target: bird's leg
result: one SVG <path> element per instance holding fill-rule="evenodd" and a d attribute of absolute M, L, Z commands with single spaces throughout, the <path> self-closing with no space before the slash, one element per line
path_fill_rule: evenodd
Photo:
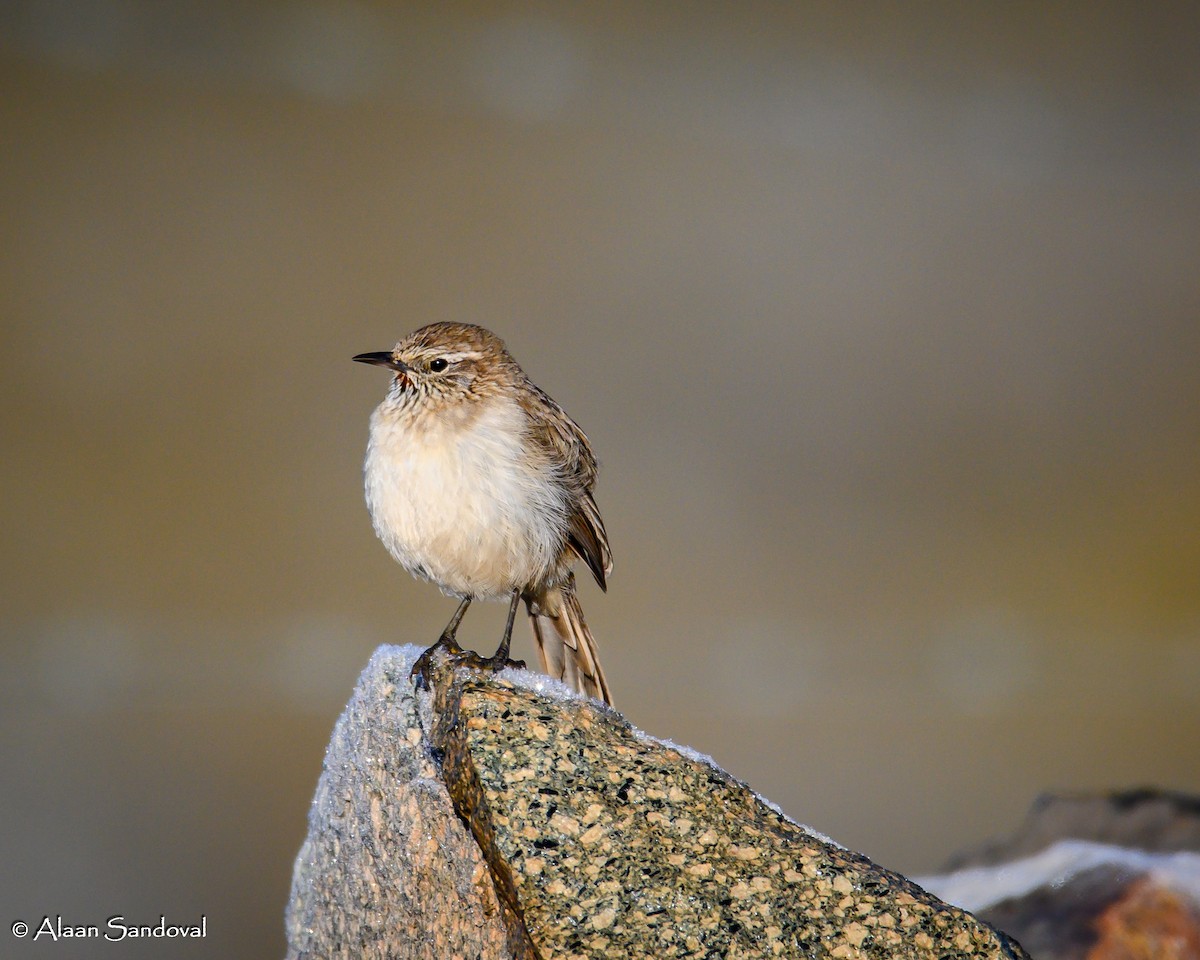
<path fill-rule="evenodd" d="M 498 648 L 489 661 L 493 669 L 498 670 L 508 666 L 524 670 L 526 664 L 522 661 L 513 661 L 508 659 L 511 641 L 511 635 L 520 598 L 520 590 L 514 590 L 507 617 L 506 625 L 502 640 Z"/>
<path fill-rule="evenodd" d="M 511 642 L 511 635 L 520 598 L 520 589 L 514 590 L 508 613 L 505 631 L 499 647 L 491 657 L 484 658 L 472 653 L 465 653 L 460 657 L 456 657 L 456 662 L 481 671 L 497 672 L 507 667 L 518 669 L 525 669 L 525 661 L 510 660 L 508 656 Z"/>
<path fill-rule="evenodd" d="M 454 637 L 471 598 L 464 599 L 437 642 L 423 653 L 415 663 L 410 675 L 420 689 L 428 689 L 430 673 L 435 652 L 444 648 L 452 665 L 490 672 L 497 672 L 507 667 L 524 670 L 526 663 L 508 659 L 511 642 L 511 635 L 520 598 L 520 589 L 513 592 L 503 637 L 499 647 L 491 657 L 484 658 L 472 651 L 463 650 Z"/>
<path fill-rule="evenodd" d="M 461 602 L 439 638 L 436 644 L 444 645 L 453 653 L 461 651 L 456 639 L 456 634 L 467 609 L 472 601 L 472 597 L 466 597 Z"/>
<path fill-rule="evenodd" d="M 464 652 L 456 640 L 456 632 L 471 602 L 472 597 L 466 597 L 461 602 L 447 625 L 435 643 L 423 652 L 414 665 L 410 673 L 410 678 L 415 679 L 418 687 L 425 690 L 429 687 L 428 680 L 430 668 L 435 651 L 444 649 L 453 659 L 462 656 Z"/>

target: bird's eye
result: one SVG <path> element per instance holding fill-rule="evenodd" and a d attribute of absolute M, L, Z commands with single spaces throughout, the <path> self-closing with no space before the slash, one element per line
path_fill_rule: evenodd
<path fill-rule="evenodd" d="M 447 369 L 449 365 L 448 361 L 443 358 L 436 358 L 429 363 L 429 370 L 435 373 L 439 373 Z"/>

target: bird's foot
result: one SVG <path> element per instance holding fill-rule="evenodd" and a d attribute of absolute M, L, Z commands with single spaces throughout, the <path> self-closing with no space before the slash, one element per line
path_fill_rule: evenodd
<path fill-rule="evenodd" d="M 410 678 L 414 680 L 417 688 L 423 690 L 430 689 L 435 656 L 441 651 L 445 651 L 445 662 L 453 669 L 461 666 L 481 672 L 496 673 L 506 668 L 526 669 L 525 661 L 509 659 L 505 650 L 498 650 L 492 657 L 482 657 L 477 652 L 462 649 L 453 635 L 443 634 L 437 641 L 420 655 L 410 672 Z"/>
<path fill-rule="evenodd" d="M 456 666 L 460 665 L 482 672 L 497 673 L 506 668 L 526 670 L 526 663 L 522 660 L 508 659 L 506 651 L 499 651 L 491 657 L 482 657 L 473 651 L 465 651 L 452 659 Z"/>
<path fill-rule="evenodd" d="M 445 651 L 449 660 L 453 662 L 466 654 L 457 642 L 455 636 L 450 633 L 443 633 L 435 643 L 428 648 L 419 656 L 410 672 L 410 677 L 418 689 L 426 690 L 430 688 L 430 678 L 434 660 L 434 655 L 440 651 Z"/>

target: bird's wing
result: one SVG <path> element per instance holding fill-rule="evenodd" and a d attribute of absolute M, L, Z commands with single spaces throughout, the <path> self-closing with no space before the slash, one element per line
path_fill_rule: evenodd
<path fill-rule="evenodd" d="M 543 450 L 551 462 L 561 465 L 565 482 L 571 491 L 573 508 L 568 520 L 568 543 L 589 568 L 602 589 L 606 589 L 606 578 L 613 565 L 606 531 L 592 492 L 598 471 L 598 465 L 589 441 L 582 430 L 551 397 L 530 382 L 530 390 L 523 403 L 529 419 L 530 436 Z"/>

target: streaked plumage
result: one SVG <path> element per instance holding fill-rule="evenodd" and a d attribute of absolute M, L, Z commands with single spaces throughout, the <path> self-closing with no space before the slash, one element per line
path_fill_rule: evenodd
<path fill-rule="evenodd" d="M 502 599 L 517 593 L 529 612 L 543 669 L 584 692 L 612 702 L 577 596 L 571 566 L 581 558 L 603 589 L 613 565 L 607 537 L 593 494 L 598 465 L 587 437 L 562 408 L 526 376 L 499 338 L 480 326 L 438 322 L 415 331 L 388 353 L 360 355 L 357 359 L 392 367 L 394 375 L 386 397 L 373 413 L 364 471 L 367 502 L 376 532 L 393 556 L 413 575 L 436 583 L 445 593 L 466 599 Z"/>

